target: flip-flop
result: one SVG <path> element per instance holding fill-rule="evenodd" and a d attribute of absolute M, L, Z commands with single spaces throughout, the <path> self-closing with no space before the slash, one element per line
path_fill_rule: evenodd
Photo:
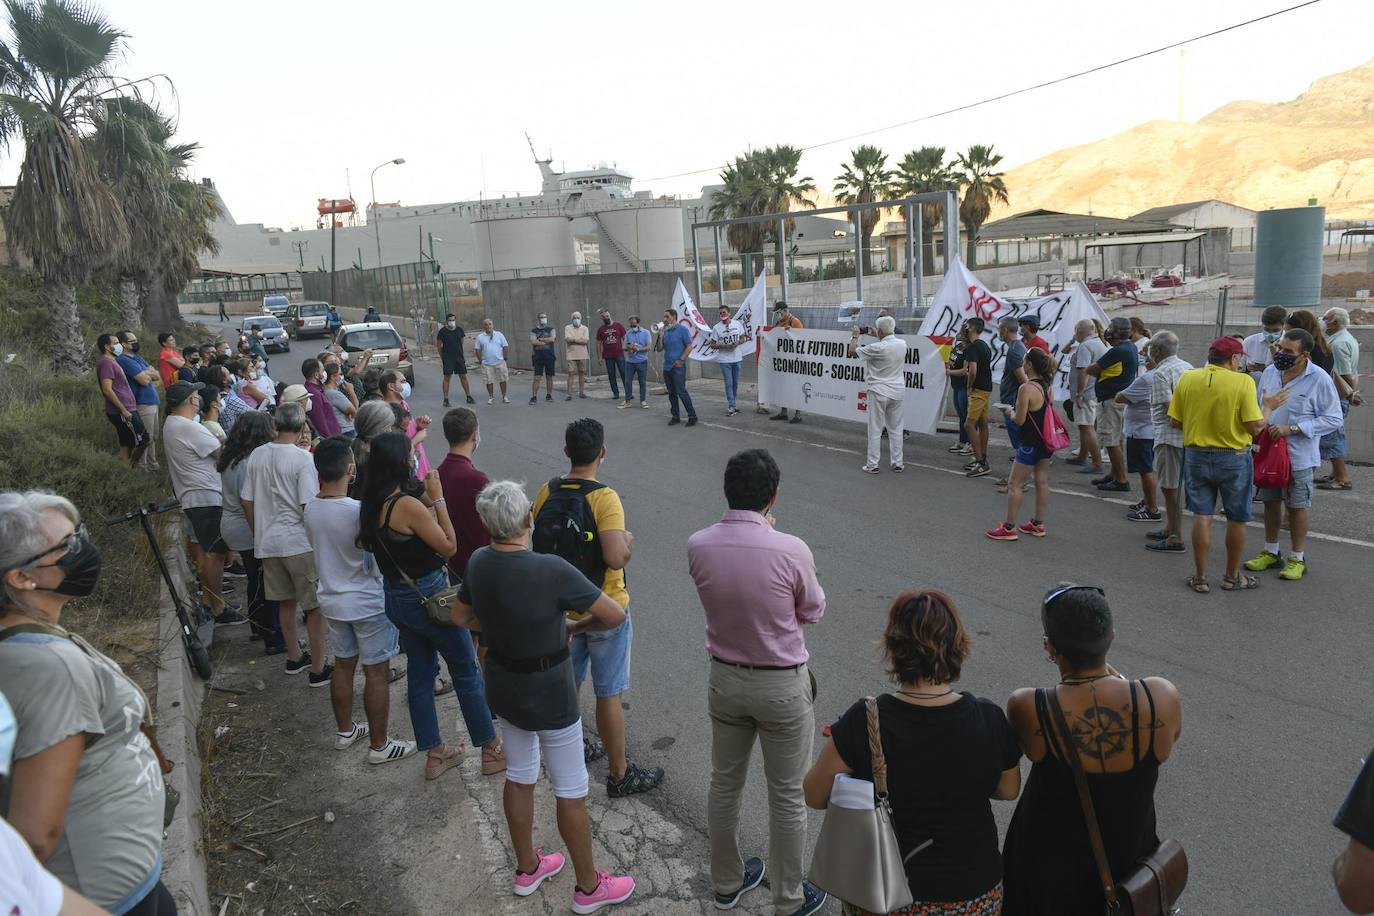
<path fill-rule="evenodd" d="M 1332 480 L 1316 484 L 1318 489 L 1330 491 L 1348 491 L 1353 489 L 1353 481 L 1340 482 Z"/>
<path fill-rule="evenodd" d="M 1255 589 L 1260 587 L 1260 580 L 1256 577 L 1242 574 L 1236 577 L 1223 576 L 1222 581 L 1222 589 L 1226 591 L 1247 590 Z"/>
<path fill-rule="evenodd" d="M 1198 576 L 1194 575 L 1186 578 L 1185 583 L 1190 589 L 1199 594 L 1206 594 L 1210 592 L 1210 585 L 1205 576 Z"/>

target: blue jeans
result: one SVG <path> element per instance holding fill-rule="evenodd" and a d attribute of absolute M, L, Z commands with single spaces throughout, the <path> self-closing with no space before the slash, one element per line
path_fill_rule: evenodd
<path fill-rule="evenodd" d="M 730 409 L 736 409 L 736 394 L 740 376 L 741 362 L 721 362 L 719 364 L 724 382 L 727 404 Z"/>
<path fill-rule="evenodd" d="M 680 419 L 679 401 L 686 410 L 689 418 L 696 419 L 696 414 L 692 401 L 686 387 L 686 365 L 674 368 L 672 363 L 666 363 L 664 369 L 664 379 L 670 403 L 671 416 L 675 419 Z"/>
<path fill-rule="evenodd" d="M 959 441 L 961 445 L 969 443 L 965 427 L 968 409 L 968 397 L 967 386 L 952 388 L 954 404 L 959 421 Z"/>
<path fill-rule="evenodd" d="M 1251 520 L 1251 501 L 1253 493 L 1253 467 L 1251 453 L 1247 450 L 1237 452 L 1229 449 L 1186 447 L 1184 453 L 1184 467 L 1183 484 L 1186 508 L 1197 515 L 1212 516 L 1216 514 L 1216 504 L 1219 496 L 1227 522 L 1240 523 Z"/>
<path fill-rule="evenodd" d="M 633 400 L 632 382 L 637 378 L 639 390 L 639 400 L 644 403 L 647 399 L 646 394 L 646 386 L 648 362 L 644 360 L 639 362 L 626 362 L 624 376 L 625 398 L 626 402 Z"/>
<path fill-rule="evenodd" d="M 434 681 L 439 672 L 438 656 L 442 655 L 448 667 L 470 739 L 474 746 L 484 746 L 495 737 L 492 716 L 486 700 L 484 684 L 469 631 L 460 627 L 441 627 L 431 622 L 417 594 L 404 581 L 385 579 L 385 613 L 400 631 L 400 647 L 407 657 L 407 703 L 415 737 L 420 750 L 428 750 L 442 744 L 434 695 Z M 416 586 L 427 597 L 447 587 L 448 579 L 444 567 L 416 580 Z"/>
<path fill-rule="evenodd" d="M 605 364 L 613 398 L 619 398 L 619 383 L 623 380 L 625 373 L 624 367 L 625 362 L 623 357 L 605 358 Z M 626 386 L 628 390 L 628 382 Z"/>

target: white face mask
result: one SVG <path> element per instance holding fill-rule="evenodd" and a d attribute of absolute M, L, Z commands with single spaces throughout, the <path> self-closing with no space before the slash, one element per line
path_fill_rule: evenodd
<path fill-rule="evenodd" d="M 447 326 L 451 329 L 456 328 L 456 320 L 447 320 Z"/>
<path fill-rule="evenodd" d="M 580 327 L 582 322 L 580 318 L 574 318 L 572 321 L 574 327 Z"/>
<path fill-rule="evenodd" d="M 411 386 L 409 382 L 403 382 L 400 391 L 402 399 L 408 399 L 411 393 Z"/>
<path fill-rule="evenodd" d="M 116 342 L 113 346 L 113 350 L 112 351 L 114 356 L 117 357 L 122 356 L 124 351 L 121 343 Z"/>
<path fill-rule="evenodd" d="M 473 447 L 474 453 L 480 446 L 481 440 L 480 436 L 475 436 L 474 441 Z"/>
<path fill-rule="evenodd" d="M 546 316 L 540 316 L 538 320 L 541 327 L 547 326 L 548 322 Z"/>

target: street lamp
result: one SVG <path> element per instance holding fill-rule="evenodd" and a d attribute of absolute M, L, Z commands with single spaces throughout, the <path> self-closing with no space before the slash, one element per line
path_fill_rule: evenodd
<path fill-rule="evenodd" d="M 382 265 L 380 242 L 380 222 L 377 207 L 377 203 L 375 191 L 375 172 L 381 168 L 393 164 L 398 165 L 403 164 L 407 161 L 402 157 L 398 157 L 380 164 L 370 172 L 370 182 L 372 198 L 372 212 L 371 217 L 374 222 L 374 231 L 379 269 Z"/>

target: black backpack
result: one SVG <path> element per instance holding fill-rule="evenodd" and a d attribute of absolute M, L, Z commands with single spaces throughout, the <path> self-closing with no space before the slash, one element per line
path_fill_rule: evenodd
<path fill-rule="evenodd" d="M 604 561 L 593 510 L 587 498 L 590 493 L 605 487 L 601 482 L 559 477 L 548 482 L 548 496 L 534 520 L 532 543 L 534 552 L 558 555 L 578 569 L 595 585 L 602 588 L 608 567 Z"/>

